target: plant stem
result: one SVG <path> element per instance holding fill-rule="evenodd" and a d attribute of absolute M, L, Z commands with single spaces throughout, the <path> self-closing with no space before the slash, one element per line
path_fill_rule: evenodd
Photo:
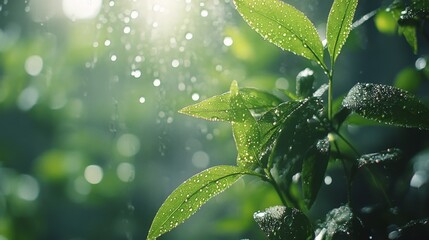
<path fill-rule="evenodd" d="M 333 103 L 333 70 L 331 70 L 328 74 L 328 119 L 331 120 L 332 120 L 333 115 L 333 111 L 332 107 Z"/>
<path fill-rule="evenodd" d="M 290 206 L 290 200 L 289 202 L 287 198 L 286 200 L 286 196 L 284 196 L 280 188 L 275 180 L 273 176 L 269 170 L 270 169 L 265 169 L 265 173 L 268 181 L 274 188 L 278 195 L 281 201 L 284 206 Z"/>

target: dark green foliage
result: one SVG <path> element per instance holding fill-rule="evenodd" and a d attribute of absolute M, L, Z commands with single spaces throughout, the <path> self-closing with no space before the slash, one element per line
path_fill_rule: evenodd
<path fill-rule="evenodd" d="M 305 203 L 308 208 L 310 208 L 317 196 L 317 194 L 320 188 L 325 176 L 325 172 L 328 165 L 330 145 L 329 141 L 327 138 L 318 141 L 313 147 L 309 149 L 305 158 L 304 159 L 302 169 L 302 189 Z"/>
<path fill-rule="evenodd" d="M 362 232 L 362 226 L 360 220 L 355 217 L 350 207 L 346 205 L 332 210 L 327 214 L 324 222 L 320 224 L 319 228 L 316 232 L 318 239 L 329 240 L 352 239 L 363 239 Z"/>
<path fill-rule="evenodd" d="M 391 86 L 377 84 L 359 83 L 353 87 L 343 101 L 343 106 L 366 118 L 390 125 L 406 127 L 415 127 L 425 129 L 429 129 L 429 109 L 420 101 L 412 95 L 405 91 Z"/>
<path fill-rule="evenodd" d="M 263 210 L 265 211 L 259 211 L 254 214 L 254 218 L 260 227 L 267 235 L 268 239 L 273 240 L 309 240 L 314 238 L 314 234 L 310 223 L 307 217 L 300 211 L 298 209 L 285 207 L 286 206 L 276 206 Z"/>
<path fill-rule="evenodd" d="M 179 112 L 212 121 L 223 121 L 230 122 L 237 150 L 237 166 L 215 167 L 202 172 L 184 183 L 170 195 L 159 211 L 151 228 L 150 237 L 156 237 L 170 230 L 187 218 L 210 198 L 228 187 L 242 175 L 253 175 L 272 185 L 285 206 L 276 206 L 254 214 L 254 218 L 269 239 L 314 239 L 313 228 L 303 211 L 310 209 L 317 197 L 325 178 L 329 160 L 340 160 L 345 169 L 348 203 L 329 212 L 317 231 L 317 239 L 361 239 L 364 235 L 364 224 L 355 215 L 351 206 L 351 187 L 357 171 L 362 167 L 375 164 L 387 164 L 402 157 L 402 152 L 395 148 L 369 154 L 361 155 L 342 134 L 342 127 L 353 122 L 363 125 L 383 124 L 411 128 L 429 129 L 429 109 L 417 98 L 404 90 L 386 85 L 367 83 L 358 83 L 348 93 L 335 107 L 332 91 L 335 63 L 352 29 L 352 23 L 358 0 L 334 0 L 327 22 L 327 47 L 331 64 L 330 69 L 323 62 L 324 51 L 315 27 L 303 13 L 286 3 L 275 0 L 234 0 L 235 5 L 238 11 L 251 27 L 255 29 L 262 37 L 283 49 L 317 62 L 328 78 L 328 82 L 315 91 L 313 87 L 315 79 L 312 70 L 306 69 L 298 74 L 296 81 L 296 94 L 283 90 L 290 100 L 281 99 L 270 93 L 248 88 L 239 88 L 236 81 L 232 82 L 229 92 L 213 97 L 183 109 Z M 424 17 L 426 4 L 414 0 L 414 7 L 420 4 Z M 401 27 L 407 39 L 415 35 L 406 33 L 407 28 Z M 179 209 L 190 208 L 193 210 L 181 215 Z M 328 89 L 327 102 L 322 98 Z M 202 184 L 195 180 L 204 180 Z"/>

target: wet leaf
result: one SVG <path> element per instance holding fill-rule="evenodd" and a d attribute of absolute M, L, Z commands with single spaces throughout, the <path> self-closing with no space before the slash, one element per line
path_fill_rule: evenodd
<path fill-rule="evenodd" d="M 328 165 L 330 144 L 329 145 L 329 141 L 326 137 L 325 139 L 319 140 L 315 146 L 311 148 L 304 159 L 302 169 L 302 188 L 304 197 L 304 201 L 308 209 L 311 207 L 315 199 L 324 179 L 326 170 Z"/>
<path fill-rule="evenodd" d="M 313 97 L 320 97 L 328 90 L 329 86 L 328 84 L 322 84 L 315 92 L 314 90 Z"/>
<path fill-rule="evenodd" d="M 279 174 L 280 182 L 283 189 L 287 190 L 292 180 L 293 175 L 301 171 L 302 163 L 306 153 L 317 141 L 327 135 L 327 124 L 323 109 L 323 102 L 318 98 L 310 98 L 297 102 L 300 104 L 293 111 L 282 115 L 281 127 L 275 145 L 272 150 L 274 159 L 276 159 L 275 166 Z"/>
<path fill-rule="evenodd" d="M 388 149 L 377 153 L 366 154 L 361 156 L 357 161 L 358 161 L 358 167 L 361 167 L 372 164 L 376 164 L 385 163 L 389 161 L 395 161 L 401 158 L 403 152 L 399 149 L 393 148 L 392 149 Z"/>
<path fill-rule="evenodd" d="M 180 113 L 188 115 L 199 118 L 201 118 L 212 121 L 231 121 L 232 117 L 230 111 L 230 93 L 228 92 L 221 95 L 214 96 L 195 104 L 191 105 L 179 110 Z"/>
<path fill-rule="evenodd" d="M 326 33 L 328 45 L 328 50 L 334 63 L 340 53 L 341 49 L 345 43 L 350 32 L 353 19 L 358 2 L 358 0 L 334 0 L 333 4 L 328 17 L 327 26 L 327 33 Z"/>
<path fill-rule="evenodd" d="M 244 100 L 241 95 L 238 91 L 236 84 L 232 84 L 230 92 L 231 92 L 230 108 L 233 115 L 231 123 L 232 123 L 232 127 L 234 139 L 236 144 L 237 152 L 237 165 L 249 169 L 253 169 L 257 165 L 259 158 L 258 150 L 260 143 L 259 127 L 255 119 L 247 107 Z"/>
<path fill-rule="evenodd" d="M 239 167 L 231 166 L 216 166 L 195 175 L 184 182 L 178 188 L 172 192 L 159 209 L 153 221 L 148 235 L 148 239 L 154 239 L 171 230 L 182 223 L 198 210 L 198 209 L 210 199 L 223 191 L 229 187 L 242 176 L 249 173 Z"/>
<path fill-rule="evenodd" d="M 323 124 L 319 118 L 320 113 L 323 112 L 323 104 L 321 100 L 317 98 L 308 98 L 303 100 L 286 102 L 271 110 L 264 115 L 258 122 L 260 133 L 260 142 L 261 150 L 260 152 L 265 153 L 271 150 L 275 151 L 277 155 L 281 155 L 286 154 L 286 152 L 290 153 L 290 159 L 293 159 L 292 155 L 297 153 L 301 150 L 301 146 L 306 147 L 308 142 L 309 141 L 300 142 L 299 136 L 313 131 L 319 131 Z M 321 137 L 312 139 L 313 143 L 308 143 L 310 147 L 316 140 L 322 138 Z M 314 124 L 313 128 L 305 128 L 309 124 Z M 281 144 L 280 146 L 276 147 L 277 144 Z M 298 147 L 293 147 L 294 144 Z M 309 137 L 314 135 L 310 134 Z M 302 150 L 305 152 L 306 149 Z M 277 143 L 279 141 L 282 143 Z"/>
<path fill-rule="evenodd" d="M 223 94 L 212 97 L 193 105 L 188 106 L 180 110 L 179 112 L 187 115 L 212 121 L 226 121 L 231 122 L 236 115 L 236 114 L 231 108 L 231 91 Z M 257 116 L 273 108 L 279 104 L 281 100 L 272 94 L 252 88 L 237 89 L 237 91 L 241 96 L 244 102 L 241 109 L 235 106 L 235 110 L 250 110 Z"/>
<path fill-rule="evenodd" d="M 280 240 L 284 239 L 289 240 L 300 240 L 313 239 L 314 235 L 312 227 L 309 220 L 302 212 L 297 209 L 293 208 L 289 208 L 284 206 L 274 206 L 258 212 L 254 213 L 254 218 L 260 227 L 265 233 L 270 240 Z"/>
<path fill-rule="evenodd" d="M 271 42 L 284 50 L 292 52 L 296 54 L 317 62 L 323 66 L 323 47 L 319 36 L 316 29 L 309 19 L 301 12 L 292 6 L 279 0 L 234 0 L 235 6 L 247 23 L 265 39 Z"/>
<path fill-rule="evenodd" d="M 424 129 L 429 129 L 429 109 L 419 100 L 414 96 L 403 90 L 391 86 L 376 84 L 365 84 L 359 83 L 352 88 L 344 99 L 342 105 L 347 108 L 355 112 L 365 118 L 389 125 L 407 127 L 414 127 Z"/>
<path fill-rule="evenodd" d="M 316 232 L 316 239 L 326 240 L 347 239 L 362 239 L 362 226 L 360 222 L 354 215 L 350 207 L 346 205 L 337 208 L 332 210 L 327 214 L 324 222 L 320 224 Z"/>
<path fill-rule="evenodd" d="M 307 68 L 306 68 L 297 75 L 296 80 L 296 94 L 298 97 L 305 98 L 312 96 L 314 90 L 313 88 L 313 84 L 315 79 L 314 77 L 314 73 L 311 69 Z"/>

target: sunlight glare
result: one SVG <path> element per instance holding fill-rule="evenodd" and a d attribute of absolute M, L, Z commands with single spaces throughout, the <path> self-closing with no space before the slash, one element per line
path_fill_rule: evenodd
<path fill-rule="evenodd" d="M 102 4 L 102 0 L 63 0 L 62 3 L 63 11 L 66 16 L 73 21 L 83 19 L 91 19 L 96 17 L 100 11 Z"/>

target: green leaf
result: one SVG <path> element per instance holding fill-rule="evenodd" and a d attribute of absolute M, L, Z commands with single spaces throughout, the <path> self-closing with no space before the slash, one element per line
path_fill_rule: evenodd
<path fill-rule="evenodd" d="M 275 206 L 266 209 L 262 211 L 254 213 L 254 218 L 260 227 L 265 233 L 270 240 L 280 240 L 284 239 L 289 240 L 309 240 L 314 238 L 313 230 L 309 220 L 302 212 L 297 209 L 293 208 L 289 208 L 284 206 Z"/>
<path fill-rule="evenodd" d="M 365 118 L 389 125 L 407 127 L 414 127 L 424 129 L 429 129 L 429 109 L 419 100 L 414 96 L 403 90 L 391 86 L 376 84 L 365 84 L 359 83 L 352 88 L 344 99 L 342 105 L 347 108 L 355 112 Z"/>
<path fill-rule="evenodd" d="M 388 149 L 380 152 L 362 155 L 357 161 L 358 161 L 358 167 L 362 167 L 368 165 L 385 163 L 389 161 L 395 161 L 401 158 L 403 152 L 399 149 L 394 148 L 392 149 Z"/>
<path fill-rule="evenodd" d="M 291 112 L 281 111 L 279 112 L 281 117 L 281 131 L 273 149 L 273 155 L 276 159 L 276 168 L 279 173 L 280 181 L 284 189 L 288 189 L 292 176 L 301 170 L 301 165 L 307 151 L 320 139 L 326 136 L 328 127 L 324 113 L 323 101 L 318 98 L 309 98 L 298 102 L 298 106 L 294 108 Z"/>
<path fill-rule="evenodd" d="M 278 0 L 233 0 L 237 9 L 246 22 L 265 39 L 285 50 L 315 61 L 324 67 L 323 58 L 323 47 L 316 29 L 309 19 L 300 11 L 290 5 Z"/>
<path fill-rule="evenodd" d="M 237 165 L 249 169 L 253 169 L 258 162 L 259 158 L 258 151 L 260 142 L 259 127 L 255 119 L 247 107 L 241 95 L 238 91 L 238 88 L 236 82 L 231 85 L 231 91 L 230 107 L 231 111 L 234 115 L 231 122 L 232 126 L 233 134 L 236 145 L 238 155 L 237 158 Z"/>
<path fill-rule="evenodd" d="M 314 73 L 311 69 L 307 68 L 306 68 L 297 75 L 296 80 L 296 94 L 298 97 L 305 98 L 312 96 L 314 90 L 313 88 L 313 84 L 315 79 L 314 77 Z"/>
<path fill-rule="evenodd" d="M 180 110 L 180 113 L 212 121 L 226 121 L 231 122 L 236 114 L 231 108 L 231 91 L 223 94 L 212 97 L 193 105 L 188 106 Z M 257 116 L 273 108 L 279 104 L 281 100 L 272 94 L 251 88 L 237 89 L 237 93 L 239 92 L 244 102 L 241 110 L 250 110 Z M 241 109 L 235 108 L 237 110 Z"/>
<path fill-rule="evenodd" d="M 328 165 L 330 144 L 329 145 L 329 141 L 326 137 L 325 139 L 319 140 L 315 146 L 308 152 L 303 162 L 302 171 L 302 187 L 304 198 L 305 203 L 308 209 L 311 207 L 315 199 L 324 179 L 326 170 Z"/>
<path fill-rule="evenodd" d="M 210 199 L 228 188 L 242 176 L 249 173 L 239 167 L 231 166 L 216 166 L 195 175 L 187 180 L 176 189 L 170 195 L 161 206 L 156 215 L 149 230 L 148 239 L 154 239 L 171 230 L 182 223 L 198 210 L 198 209 Z"/>
<path fill-rule="evenodd" d="M 328 17 L 327 26 L 327 33 L 326 33 L 328 45 L 328 50 L 330 54 L 333 64 L 340 53 L 341 49 L 345 43 L 350 32 L 353 18 L 359 0 L 334 0 L 333 4 Z"/>
<path fill-rule="evenodd" d="M 406 25 L 402 26 L 399 26 L 398 31 L 398 32 L 404 36 L 407 42 L 410 46 L 412 49 L 414 54 L 417 54 L 418 46 L 416 32 L 416 27 L 411 25 Z"/>
<path fill-rule="evenodd" d="M 327 214 L 324 222 L 320 224 L 320 225 L 316 232 L 316 239 L 330 240 L 345 239 L 357 239 L 355 240 L 362 239 L 363 235 L 362 233 L 363 229 L 362 225 L 358 219 L 354 215 L 350 207 L 346 205 L 332 210 Z"/>

